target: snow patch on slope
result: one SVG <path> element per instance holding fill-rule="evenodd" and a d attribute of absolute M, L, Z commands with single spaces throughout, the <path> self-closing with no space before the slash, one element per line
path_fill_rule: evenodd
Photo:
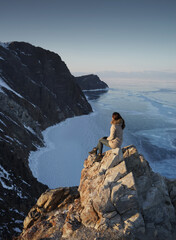
<path fill-rule="evenodd" d="M 14 93 L 16 95 L 21 98 L 23 98 L 23 96 L 22 96 L 11 88 L 7 85 L 1 77 L 0 78 L 0 92 L 1 92 L 5 93 L 4 92 L 2 89 L 2 87 L 7 89 Z"/>
<path fill-rule="evenodd" d="M 0 182 L 2 186 L 4 189 L 11 190 L 15 191 L 19 198 L 27 199 L 28 197 L 23 195 L 21 188 L 17 187 L 15 184 L 14 185 L 9 173 L 0 165 Z"/>
<path fill-rule="evenodd" d="M 36 135 L 36 133 L 31 127 L 24 125 L 25 128 L 34 135 Z"/>
<path fill-rule="evenodd" d="M 3 187 L 9 190 L 12 190 L 13 188 L 13 186 L 8 186 L 3 179 L 8 180 L 6 181 L 10 181 L 9 173 L 0 165 L 0 181 Z"/>
<path fill-rule="evenodd" d="M 9 46 L 11 42 L 5 42 L 7 43 L 0 42 L 0 46 L 2 46 L 4 48 L 8 49 Z"/>

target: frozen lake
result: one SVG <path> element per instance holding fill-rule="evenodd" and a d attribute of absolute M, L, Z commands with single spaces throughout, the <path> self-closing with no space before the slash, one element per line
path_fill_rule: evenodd
<path fill-rule="evenodd" d="M 29 160 L 30 167 L 35 177 L 41 182 L 46 184 L 51 188 L 55 188 L 61 186 L 70 186 L 79 185 L 79 182 L 84 161 L 87 157 L 90 150 L 96 145 L 99 138 L 109 135 L 110 124 L 112 112 L 117 111 L 122 115 L 126 122 L 126 127 L 124 131 L 124 139 L 123 146 L 132 144 L 136 146 L 138 150 L 149 162 L 153 170 L 169 178 L 176 178 L 176 87 L 176 83 L 171 81 L 153 82 L 147 83 L 141 81 L 140 84 L 125 81 L 118 83 L 118 87 L 110 88 L 108 92 L 101 94 L 98 92 L 88 92 L 87 97 L 94 111 L 93 113 L 85 116 L 74 117 L 54 126 L 50 127 L 43 132 L 46 148 L 41 148 L 35 152 L 31 152 Z M 108 150 L 107 146 L 104 150 Z"/>

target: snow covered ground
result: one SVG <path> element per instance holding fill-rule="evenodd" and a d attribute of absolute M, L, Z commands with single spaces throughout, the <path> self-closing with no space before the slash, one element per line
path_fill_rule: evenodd
<path fill-rule="evenodd" d="M 172 178 L 176 178 L 176 108 L 174 104 L 176 101 L 176 85 L 170 83 L 170 85 L 160 84 L 154 84 L 150 87 L 128 84 L 122 84 L 117 88 L 111 88 L 107 93 L 101 94 L 98 92 L 89 92 L 87 96 L 94 110 L 93 114 L 72 118 L 54 126 L 50 127 L 43 132 L 46 148 L 41 148 L 35 152 L 31 152 L 29 160 L 30 167 L 34 175 L 41 182 L 46 184 L 51 188 L 55 188 L 61 186 L 70 186 L 79 185 L 79 182 L 84 161 L 87 157 L 90 150 L 96 145 L 99 138 L 109 135 L 110 124 L 112 112 L 119 111 L 126 121 L 126 128 L 124 132 L 124 139 L 123 146 L 134 144 L 150 163 L 154 171 L 159 172 L 163 175 Z M 108 150 L 107 146 L 104 150 Z"/>

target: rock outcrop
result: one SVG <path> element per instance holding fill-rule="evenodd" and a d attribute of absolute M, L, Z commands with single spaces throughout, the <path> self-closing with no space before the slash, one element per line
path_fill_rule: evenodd
<path fill-rule="evenodd" d="M 176 221 L 176 181 L 171 181 L 152 171 L 148 163 L 143 156 L 139 154 L 134 146 L 129 146 L 122 149 L 123 153 L 115 150 L 108 150 L 100 163 L 95 161 L 95 156 L 91 155 L 85 160 L 80 182 L 79 188 L 61 188 L 48 191 L 41 195 L 36 204 L 29 213 L 24 222 L 24 230 L 17 240 L 48 239 L 64 239 L 83 240 L 94 239 L 101 240 L 109 239 L 113 240 L 117 239 L 142 240 L 172 240 L 176 239 L 176 231 L 175 227 Z"/>
<path fill-rule="evenodd" d="M 41 131 L 50 126 L 70 117 L 77 115 L 87 114 L 92 111 L 91 107 L 80 88 L 75 82 L 73 77 L 65 64 L 57 54 L 32 45 L 24 42 L 14 42 L 6 44 L 0 43 L 0 220 L 0 238 L 6 239 L 10 239 L 15 232 L 20 232 L 25 215 L 34 204 L 36 200 L 48 187 L 40 183 L 33 177 L 28 165 L 28 160 L 29 152 L 35 150 L 39 146 L 44 146 L 43 137 Z"/>
<path fill-rule="evenodd" d="M 91 74 L 89 75 L 82 76 L 78 77 L 75 77 L 75 80 L 78 85 L 79 85 L 82 90 L 100 90 L 98 89 L 103 90 L 101 89 L 107 90 L 109 88 L 107 84 L 105 82 L 101 81 L 99 77 L 97 75 Z"/>

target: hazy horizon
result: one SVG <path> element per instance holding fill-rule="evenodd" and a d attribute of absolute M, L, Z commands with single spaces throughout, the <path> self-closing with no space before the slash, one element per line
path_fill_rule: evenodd
<path fill-rule="evenodd" d="M 155 78 L 156 73 L 166 73 L 169 77 L 176 68 L 176 19 L 175 15 L 176 9 L 176 3 L 174 0 L 148 1 L 135 0 L 119 1 L 94 0 L 87 1 L 77 0 L 73 1 L 69 0 L 53 0 L 52 2 L 47 0 L 30 1 L 14 0 L 13 2 L 9 0 L 4 1 L 0 0 L 0 24 L 1 34 L 0 41 L 4 42 L 15 41 L 24 41 L 58 53 L 69 68 L 72 74 L 79 72 L 90 73 L 99 73 L 109 79 L 113 74 L 118 75 L 121 73 L 143 73 L 148 72 L 153 73 Z"/>

